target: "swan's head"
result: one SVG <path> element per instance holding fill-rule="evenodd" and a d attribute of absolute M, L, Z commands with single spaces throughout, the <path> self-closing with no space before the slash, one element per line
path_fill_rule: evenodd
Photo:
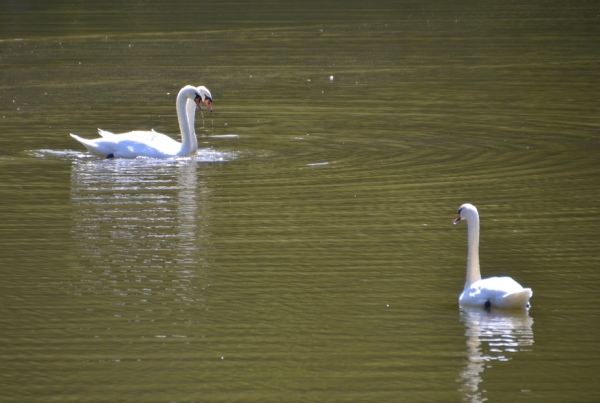
<path fill-rule="evenodd" d="M 202 103 L 203 101 L 206 105 L 209 111 L 211 112 L 213 111 L 212 106 L 212 96 L 210 92 L 207 88 L 203 86 L 200 86 L 196 88 L 196 95 L 194 100 L 195 102 L 198 106 L 201 111 L 202 109 Z"/>
<path fill-rule="evenodd" d="M 467 220 L 470 218 L 474 217 L 478 217 L 478 212 L 476 207 L 471 204 L 467 203 L 461 205 L 457 213 L 458 214 L 457 218 L 453 220 L 453 224 L 455 225 L 461 221 L 462 220 Z"/>

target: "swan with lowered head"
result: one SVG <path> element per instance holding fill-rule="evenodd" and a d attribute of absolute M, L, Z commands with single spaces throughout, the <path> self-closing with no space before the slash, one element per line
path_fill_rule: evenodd
<path fill-rule="evenodd" d="M 459 305 L 464 306 L 470 306 L 490 308 L 489 307 L 511 309 L 526 309 L 530 307 L 529 300 L 533 294 L 531 288 L 524 288 L 510 277 L 493 277 L 481 279 L 479 260 L 479 215 L 475 206 L 467 203 L 462 205 L 458 211 L 458 216 L 453 222 L 454 225 L 463 220 L 467 220 L 468 240 L 468 255 L 466 281 L 463 291 L 459 297 Z"/>
<path fill-rule="evenodd" d="M 198 147 L 194 126 L 195 109 L 197 105 L 202 110 L 202 101 L 206 104 L 208 110 L 212 113 L 212 96 L 209 90 L 203 86 L 195 87 L 187 85 L 179 91 L 176 101 L 176 108 L 182 139 L 181 143 L 174 140 L 168 136 L 153 131 L 136 131 L 120 134 L 115 134 L 99 129 L 100 138 L 92 140 L 84 139 L 74 134 L 70 135 L 80 142 L 93 154 L 108 158 L 135 158 L 141 156 L 155 158 L 164 158 L 189 155 L 196 152 Z"/>

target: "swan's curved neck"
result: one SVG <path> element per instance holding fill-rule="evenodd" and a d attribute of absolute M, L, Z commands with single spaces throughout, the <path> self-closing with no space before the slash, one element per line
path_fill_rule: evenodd
<path fill-rule="evenodd" d="M 195 116 L 197 105 L 193 100 L 188 98 L 187 100 L 186 107 L 188 125 L 190 133 L 189 134 L 191 142 L 191 153 L 196 153 L 198 149 L 198 142 L 195 130 Z"/>
<path fill-rule="evenodd" d="M 182 140 L 182 144 L 180 154 L 183 155 L 189 155 L 192 151 L 193 146 L 193 142 L 191 138 L 190 126 L 190 122 L 188 116 L 186 108 L 186 103 L 189 97 L 194 96 L 189 94 L 190 90 L 194 94 L 194 89 L 191 87 L 184 87 L 179 93 L 177 97 L 176 103 L 176 107 L 181 134 Z M 192 117 L 192 123 L 193 121 L 193 115 Z"/>
<path fill-rule="evenodd" d="M 481 280 L 479 261 L 479 235 L 480 231 L 479 224 L 479 218 L 476 213 L 467 218 L 468 236 L 468 252 L 467 269 L 465 289 L 469 288 L 474 282 Z"/>

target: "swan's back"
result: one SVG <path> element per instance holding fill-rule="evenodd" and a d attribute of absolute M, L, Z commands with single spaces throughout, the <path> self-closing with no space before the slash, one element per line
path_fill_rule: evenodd
<path fill-rule="evenodd" d="M 524 288 L 510 277 L 492 277 L 484 279 L 478 281 L 465 288 L 459 299 L 459 304 L 462 306 L 490 307 L 508 309 L 521 309 L 529 307 L 529 300 L 533 294 L 531 288 Z"/>
<path fill-rule="evenodd" d="M 85 139 L 73 134 L 70 135 L 82 144 L 92 153 L 99 156 L 104 157 L 111 155 L 118 158 L 134 158 L 141 156 L 156 158 L 163 158 L 175 156 L 181 151 L 181 144 L 170 137 L 154 131 L 136 131 L 120 134 L 115 134 L 101 130 L 98 131 L 102 137 L 91 140 Z"/>

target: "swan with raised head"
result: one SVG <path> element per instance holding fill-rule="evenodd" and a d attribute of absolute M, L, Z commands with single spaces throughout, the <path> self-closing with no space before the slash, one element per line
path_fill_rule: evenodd
<path fill-rule="evenodd" d="M 88 140 L 73 134 L 70 135 L 80 142 L 93 154 L 108 158 L 135 158 L 141 156 L 155 158 L 166 158 L 180 156 L 187 156 L 197 151 L 198 145 L 194 127 L 195 109 L 197 105 L 202 111 L 202 102 L 204 102 L 210 112 L 212 112 L 212 96 L 209 90 L 203 86 L 195 87 L 187 85 L 179 91 L 176 101 L 176 108 L 182 139 L 181 143 L 166 135 L 151 131 L 136 131 L 120 134 L 115 134 L 99 129 L 100 139 Z"/>
<path fill-rule="evenodd" d="M 485 308 L 526 309 L 530 307 L 529 300 L 533 294 L 531 288 L 524 288 L 518 283 L 510 277 L 493 277 L 481 279 L 479 260 L 479 234 L 480 232 L 478 211 L 475 206 L 467 203 L 459 207 L 458 216 L 453 222 L 454 225 L 463 220 L 467 220 L 468 240 L 468 255 L 466 281 L 463 292 L 459 295 L 459 305 L 464 306 L 472 306 Z"/>

